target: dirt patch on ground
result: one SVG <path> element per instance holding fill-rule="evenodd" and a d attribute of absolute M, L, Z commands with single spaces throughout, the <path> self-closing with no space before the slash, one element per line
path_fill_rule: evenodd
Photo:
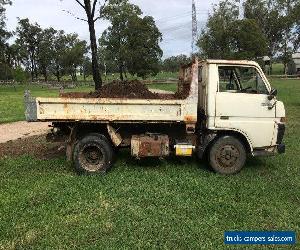
<path fill-rule="evenodd" d="M 66 155 L 65 154 L 65 147 L 63 143 L 50 143 L 46 141 L 46 135 L 37 135 L 39 136 L 34 136 L 21 139 L 0 144 L 0 159 L 7 157 L 15 157 L 23 155 L 30 155 L 36 157 L 40 159 L 51 159 Z"/>
<path fill-rule="evenodd" d="M 9 141 L 13 141 L 18 139 L 32 136 L 37 135 L 41 135 L 47 133 L 49 130 L 49 125 L 51 124 L 47 123 L 39 122 L 29 123 L 25 121 L 21 121 L 19 122 L 3 124 L 0 124 L 0 132 L 1 130 L 0 137 L 0 143 L 5 143 Z M 2 131 L 6 131 L 4 132 L 2 134 Z"/>
<path fill-rule="evenodd" d="M 190 87 L 189 83 L 187 87 L 186 83 L 181 91 L 174 94 L 164 94 L 154 93 L 150 91 L 146 85 L 137 80 L 131 81 L 114 81 L 102 87 L 99 91 L 88 93 L 77 93 L 73 92 L 69 93 L 64 93 L 60 94 L 60 97 L 67 98 L 108 98 L 141 99 L 184 99 L 188 97 Z"/>

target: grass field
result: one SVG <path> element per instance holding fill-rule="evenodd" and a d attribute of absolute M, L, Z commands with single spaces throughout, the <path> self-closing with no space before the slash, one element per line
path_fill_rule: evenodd
<path fill-rule="evenodd" d="M 261 249 L 260 246 L 241 247 L 223 246 L 223 232 L 229 230 L 292 230 L 297 232 L 298 245 L 281 249 L 299 249 L 300 217 L 300 153 L 299 149 L 300 127 L 300 80 L 275 80 L 272 85 L 279 90 L 279 99 L 284 101 L 287 109 L 288 127 L 285 139 L 287 146 L 287 154 L 271 158 L 249 159 L 245 168 L 240 174 L 233 176 L 220 176 L 210 171 L 206 162 L 200 162 L 196 159 L 176 159 L 137 161 L 129 157 L 129 152 L 121 151 L 115 166 L 108 175 L 91 177 L 77 176 L 70 165 L 64 158 L 41 160 L 28 155 L 13 158 L 9 157 L 0 160 L 0 176 L 1 180 L 0 199 L 0 249 L 64 249 L 71 248 L 94 249 L 121 249 L 150 248 L 177 249 Z M 7 88 L 0 88 L 0 118 L 2 122 L 18 120 L 22 118 L 22 87 L 15 92 Z M 32 89 L 34 95 L 58 95 L 55 91 Z"/>
<path fill-rule="evenodd" d="M 273 65 L 273 69 L 272 74 L 275 75 L 284 75 L 284 65 L 280 63 L 274 63 Z"/>

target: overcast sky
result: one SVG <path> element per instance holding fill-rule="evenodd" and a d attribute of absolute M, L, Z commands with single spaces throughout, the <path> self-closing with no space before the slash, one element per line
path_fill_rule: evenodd
<path fill-rule="evenodd" d="M 163 34 L 163 42 L 160 44 L 164 52 L 164 57 L 180 54 L 189 54 L 191 51 L 192 0 L 130 0 L 130 2 L 138 5 L 142 10 L 145 15 L 150 15 L 154 17 L 159 28 Z M 87 25 L 84 21 L 77 20 L 62 10 L 70 11 L 79 17 L 85 18 L 85 14 L 79 5 L 73 0 L 13 0 L 13 5 L 7 8 L 7 25 L 9 30 L 14 30 L 17 24 L 17 17 L 24 18 L 28 17 L 31 22 L 37 22 L 44 28 L 51 26 L 57 29 L 62 29 L 69 33 L 75 32 L 79 34 L 82 39 L 89 40 L 88 29 Z M 208 12 L 212 9 L 212 5 L 219 2 L 218 0 L 196 0 L 197 15 L 199 30 L 205 25 L 208 16 Z M 96 24 L 97 37 L 100 37 L 102 32 L 106 29 L 109 24 L 101 19 Z"/>

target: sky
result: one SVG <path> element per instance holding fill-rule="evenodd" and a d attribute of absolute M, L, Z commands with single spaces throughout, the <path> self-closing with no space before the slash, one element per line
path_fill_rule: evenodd
<path fill-rule="evenodd" d="M 160 43 L 164 53 L 164 58 L 180 54 L 191 54 L 192 26 L 192 0 L 130 0 L 130 2 L 139 6 L 145 15 L 150 15 L 154 17 L 156 23 L 163 35 L 163 41 Z M 81 18 L 85 18 L 84 10 L 73 0 L 13 0 L 13 5 L 8 7 L 6 15 L 7 19 L 7 26 L 9 30 L 15 30 L 17 23 L 17 18 L 29 18 L 31 22 L 36 22 L 44 28 L 51 27 L 64 30 L 68 33 L 78 33 L 81 39 L 89 40 L 89 36 L 87 23 L 76 19 L 65 11 L 68 11 Z M 212 9 L 213 4 L 219 3 L 219 0 L 195 0 L 197 9 L 198 29 L 200 31 L 204 27 L 207 20 L 208 14 Z M 96 21 L 96 34 L 99 38 L 103 31 L 108 27 L 109 23 L 103 20 Z"/>

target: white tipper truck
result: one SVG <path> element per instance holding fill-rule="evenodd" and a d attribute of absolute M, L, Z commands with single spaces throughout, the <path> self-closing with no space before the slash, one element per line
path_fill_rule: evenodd
<path fill-rule="evenodd" d="M 43 121 L 52 123 L 53 129 L 48 138 L 59 139 L 65 139 L 67 147 L 67 158 L 73 162 L 76 170 L 80 173 L 104 173 L 111 168 L 118 148 L 130 148 L 132 156 L 139 159 L 145 157 L 156 157 L 163 158 L 173 154 L 186 157 L 196 154 L 200 159 L 207 155 L 211 167 L 217 172 L 223 174 L 234 174 L 239 172 L 245 164 L 247 156 L 266 156 L 285 152 L 283 141 L 286 117 L 284 104 L 276 99 L 277 90 L 273 89 L 257 62 L 245 61 L 210 60 L 199 61 L 195 59 L 191 64 L 180 68 L 179 89 L 189 84 L 189 96 L 185 99 L 137 99 L 95 98 L 33 98 L 28 91 L 25 95 L 26 119 L 30 122 Z"/>

